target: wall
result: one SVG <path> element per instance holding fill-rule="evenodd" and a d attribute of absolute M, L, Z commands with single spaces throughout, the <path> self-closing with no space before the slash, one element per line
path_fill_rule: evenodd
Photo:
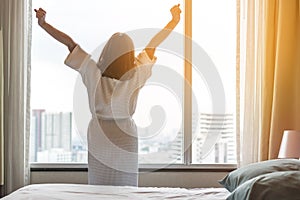
<path fill-rule="evenodd" d="M 145 173 L 141 172 L 139 179 L 139 186 L 168 187 L 182 187 L 186 188 L 205 187 L 221 187 L 217 181 L 224 177 L 228 172 L 191 172 L 185 171 L 187 172 L 179 171 L 181 172 L 172 171 L 170 172 L 154 172 L 148 173 L 150 172 Z M 44 183 L 72 183 L 87 184 L 87 172 L 82 172 L 75 171 L 65 172 L 61 171 L 55 172 L 39 171 L 31 172 L 31 184 Z"/>
<path fill-rule="evenodd" d="M 3 108 L 3 68 L 3 35 L 1 25 L 0 26 L 0 199 L 4 194 L 4 153 L 4 149 L 3 124 L 4 109 Z"/>

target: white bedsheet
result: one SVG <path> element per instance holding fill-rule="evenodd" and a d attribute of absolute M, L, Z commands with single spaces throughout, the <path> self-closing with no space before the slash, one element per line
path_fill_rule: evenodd
<path fill-rule="evenodd" d="M 153 199 L 157 200 L 161 199 L 184 200 L 190 200 L 194 199 L 201 200 L 225 200 L 229 193 L 226 189 L 222 188 L 200 188 L 194 189 L 174 188 L 170 188 L 142 187 L 113 186 L 97 186 L 93 185 L 73 184 L 38 184 L 26 186 L 18 190 L 3 198 L 2 200 L 84 200 L 115 199 L 122 200 Z"/>

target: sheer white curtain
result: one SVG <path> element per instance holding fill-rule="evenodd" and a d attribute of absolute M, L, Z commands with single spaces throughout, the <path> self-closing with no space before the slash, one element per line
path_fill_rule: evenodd
<path fill-rule="evenodd" d="M 238 141 L 240 148 L 238 151 L 238 156 L 240 156 L 239 165 L 244 165 L 259 161 L 260 153 L 259 149 L 262 118 L 262 111 L 261 107 L 262 99 L 262 66 L 263 60 L 262 56 L 263 42 L 262 43 L 263 35 L 263 1 L 259 0 L 238 0 L 240 4 L 240 70 L 241 100 L 241 133 Z"/>
<path fill-rule="evenodd" d="M 29 108 L 30 80 L 30 40 L 28 40 L 30 33 L 30 29 L 29 25 L 31 20 L 31 7 L 30 9 L 31 0 L 1 0 L 0 21 L 3 34 L 3 67 L 4 99 L 3 103 L 4 109 L 4 178 L 5 192 L 9 193 L 29 183 L 29 165 L 28 160 L 29 154 L 28 150 L 29 144 L 29 128 L 30 112 Z"/>

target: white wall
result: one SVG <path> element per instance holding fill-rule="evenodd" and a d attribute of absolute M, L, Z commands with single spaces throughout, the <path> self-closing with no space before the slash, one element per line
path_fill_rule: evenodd
<path fill-rule="evenodd" d="M 182 187 L 186 188 L 205 187 L 221 187 L 217 181 L 223 178 L 228 172 L 185 172 L 179 171 L 181 172 L 153 172 L 141 173 L 139 177 L 139 186 L 167 187 Z M 35 172 L 31 172 L 31 184 L 44 183 L 74 183 L 87 184 L 87 172 L 45 172 L 43 171 L 39 172 L 33 171 Z"/>

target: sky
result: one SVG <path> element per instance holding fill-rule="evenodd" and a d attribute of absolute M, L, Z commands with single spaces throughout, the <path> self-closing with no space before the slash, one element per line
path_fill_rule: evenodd
<path fill-rule="evenodd" d="M 98 47 L 102 45 L 114 32 L 125 32 L 138 29 L 153 28 L 162 29 L 172 17 L 168 9 L 180 2 L 182 11 L 184 10 L 183 0 L 112 0 L 108 1 L 98 0 L 33 0 L 33 8 L 43 7 L 47 12 L 46 21 L 55 27 L 71 36 L 85 51 L 93 54 Z M 32 88 L 31 105 L 33 109 L 45 109 L 50 112 L 57 112 L 61 111 L 68 112 L 73 110 L 74 93 L 78 92 L 75 84 L 80 78 L 76 72 L 63 64 L 69 49 L 56 41 L 37 25 L 37 20 L 33 17 L 32 72 Z M 195 0 L 193 4 L 193 38 L 196 43 L 203 48 L 214 63 L 221 77 L 225 89 L 227 112 L 235 112 L 235 4 L 235 0 Z M 165 111 L 167 116 L 166 132 L 180 129 L 183 102 L 182 93 L 171 91 L 169 87 L 162 87 L 150 84 L 142 89 L 139 98 L 137 109 L 134 117 L 137 124 L 142 127 L 149 125 L 151 121 L 149 112 L 153 106 L 160 105 Z M 193 79 L 193 88 L 200 112 L 209 112 L 211 108 L 211 93 L 201 74 L 194 70 Z M 161 50 L 157 50 L 156 54 L 158 58 L 156 66 L 162 65 L 167 67 L 182 76 L 184 71 L 183 60 L 180 56 Z M 175 30 L 179 35 L 184 32 L 183 12 L 181 20 Z M 143 41 L 149 41 L 154 35 L 149 33 L 144 35 Z M 183 88 L 183 81 L 174 83 L 178 88 Z M 183 46 L 183 42 L 179 40 L 179 46 Z"/>

